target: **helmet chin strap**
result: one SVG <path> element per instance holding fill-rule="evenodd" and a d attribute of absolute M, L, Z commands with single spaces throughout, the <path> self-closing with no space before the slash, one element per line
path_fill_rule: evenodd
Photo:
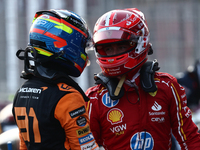
<path fill-rule="evenodd" d="M 118 96 L 124 82 L 126 78 L 126 74 L 124 74 L 121 78 L 115 90 L 114 95 L 117 96 Z"/>
<path fill-rule="evenodd" d="M 58 57 L 62 56 L 64 53 L 65 52 L 61 51 L 50 56 L 45 58 L 39 58 L 37 57 L 38 55 L 37 51 L 31 46 L 27 46 L 25 50 L 21 49 L 17 51 L 16 55 L 20 60 L 24 60 L 24 71 L 23 69 L 21 78 L 27 79 L 32 75 L 39 77 L 50 79 L 54 78 L 56 75 L 58 71 L 51 69 L 45 68 L 47 67 L 42 66 L 43 63 L 47 63 L 52 60 L 57 58 Z"/>

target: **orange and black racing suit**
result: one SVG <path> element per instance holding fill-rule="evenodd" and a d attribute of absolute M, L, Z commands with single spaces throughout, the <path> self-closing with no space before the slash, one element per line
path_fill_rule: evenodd
<path fill-rule="evenodd" d="M 68 149 L 77 150 L 97 150 L 99 149 L 92 134 L 90 130 L 89 123 L 88 114 L 85 107 L 85 102 L 81 94 L 73 87 L 61 82 L 57 84 L 48 83 L 36 77 L 32 77 L 32 78 L 25 82 L 17 92 L 14 99 L 13 108 L 13 114 L 19 129 L 20 137 L 20 150 L 48 150 L 70 150 Z"/>

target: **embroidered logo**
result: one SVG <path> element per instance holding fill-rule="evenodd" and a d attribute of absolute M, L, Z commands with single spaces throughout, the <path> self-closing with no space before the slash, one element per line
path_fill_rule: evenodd
<path fill-rule="evenodd" d="M 82 116 L 80 116 L 76 121 L 77 125 L 80 126 L 85 126 L 87 122 L 86 118 Z"/>
<path fill-rule="evenodd" d="M 160 111 L 162 108 L 162 106 L 160 105 L 155 101 L 153 106 L 152 107 L 151 106 L 152 110 L 156 111 Z"/>
<path fill-rule="evenodd" d="M 78 139 L 79 140 L 79 144 L 82 144 L 80 145 L 93 141 L 94 139 L 94 138 L 92 134 L 93 133 L 89 133 L 89 134 L 85 136 Z"/>
<path fill-rule="evenodd" d="M 87 126 L 78 130 L 76 130 L 77 135 L 78 137 L 86 134 L 89 133 L 90 129 L 89 126 Z"/>
<path fill-rule="evenodd" d="M 120 135 L 124 134 L 125 131 L 127 127 L 126 128 L 126 124 L 121 124 L 123 125 L 119 125 L 111 128 L 110 129 L 112 132 L 113 133 L 117 136 Z"/>
<path fill-rule="evenodd" d="M 107 107 L 113 107 L 117 105 L 119 101 L 120 100 L 112 100 L 110 97 L 108 92 L 106 93 L 102 96 L 102 103 Z"/>
<path fill-rule="evenodd" d="M 18 92 L 21 93 L 19 92 L 24 93 L 32 93 L 41 94 L 42 90 L 40 89 L 27 87 L 23 87 L 21 88 L 20 88 Z"/>
<path fill-rule="evenodd" d="M 107 115 L 107 119 L 110 123 L 111 121 L 112 126 L 113 124 L 117 124 L 123 121 L 122 120 L 122 119 L 124 116 L 123 112 L 119 109 L 115 108 L 114 108 L 110 110 Z"/>
<path fill-rule="evenodd" d="M 142 131 L 144 132 L 139 132 L 134 134 L 131 139 L 130 142 L 130 146 L 132 150 L 143 150 L 141 149 L 148 150 L 153 150 L 154 146 L 154 140 L 151 134 L 147 132 L 146 132 Z"/>
<path fill-rule="evenodd" d="M 84 106 L 81 107 L 76 109 L 70 112 L 69 113 L 72 119 L 73 118 L 74 118 L 85 113 L 86 111 Z"/>

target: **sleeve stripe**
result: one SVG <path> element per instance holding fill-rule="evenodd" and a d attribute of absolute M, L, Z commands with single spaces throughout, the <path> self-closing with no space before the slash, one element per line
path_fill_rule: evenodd
<path fill-rule="evenodd" d="M 181 112 L 182 106 L 181 108 L 181 103 L 180 98 L 178 94 L 176 89 L 173 84 L 171 84 L 172 86 L 171 85 L 172 92 L 174 96 L 175 102 L 176 100 L 177 110 L 177 116 L 179 127 L 178 125 L 178 130 L 179 134 L 182 139 L 183 142 L 188 139 L 186 137 L 186 136 L 182 128 L 183 124 L 183 120 Z"/>
<path fill-rule="evenodd" d="M 92 107 L 92 103 L 91 103 L 87 105 L 90 105 L 88 113 L 89 115 L 89 119 L 90 119 Z"/>
<path fill-rule="evenodd" d="M 88 111 L 89 109 L 90 101 L 88 101 L 87 104 L 86 110 Z"/>
<path fill-rule="evenodd" d="M 91 101 L 88 101 L 86 110 L 87 110 L 89 117 L 90 120 L 91 111 L 92 107 L 92 103 L 89 102 Z"/>

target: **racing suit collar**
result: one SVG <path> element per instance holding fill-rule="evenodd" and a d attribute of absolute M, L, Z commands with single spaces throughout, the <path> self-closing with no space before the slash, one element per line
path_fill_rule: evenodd
<path fill-rule="evenodd" d="M 140 69 L 132 78 L 131 80 L 127 79 L 126 79 L 124 83 L 125 83 L 124 86 L 125 90 L 130 89 L 130 87 L 134 87 L 137 86 L 138 88 L 139 84 L 140 78 L 139 80 L 140 76 Z"/>

